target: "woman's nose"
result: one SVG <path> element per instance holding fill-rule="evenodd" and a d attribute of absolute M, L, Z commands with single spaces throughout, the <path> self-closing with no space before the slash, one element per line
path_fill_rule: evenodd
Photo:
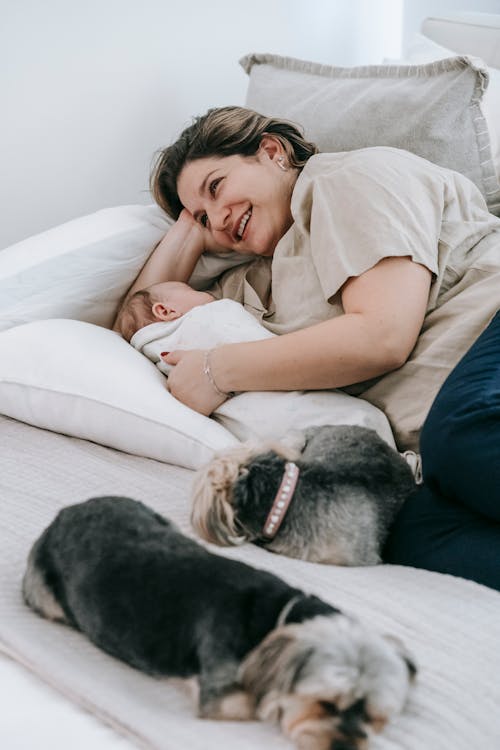
<path fill-rule="evenodd" d="M 208 213 L 209 220 L 212 231 L 226 231 L 230 225 L 230 220 L 231 212 L 228 206 L 221 205 L 219 206 L 212 206 L 211 210 Z"/>

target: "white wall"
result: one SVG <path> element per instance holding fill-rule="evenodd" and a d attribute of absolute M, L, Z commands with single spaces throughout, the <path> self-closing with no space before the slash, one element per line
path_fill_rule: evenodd
<path fill-rule="evenodd" d="M 452 0 L 289 0 L 45 0 L 0 0 L 0 88 L 2 107 L 0 147 L 0 248 L 69 219 L 110 205 L 149 202 L 148 173 L 154 150 L 172 141 L 191 118 L 213 106 L 245 103 L 246 77 L 236 61 L 247 52 L 272 52 L 341 65 L 371 63 L 400 54 L 404 6 L 412 20 L 405 28 L 416 28 L 422 8 L 427 15 L 431 6 L 448 9 Z M 490 10 L 500 2 L 470 0 L 468 7 Z M 466 1 L 453 0 L 454 7 L 466 7 Z"/>
<path fill-rule="evenodd" d="M 397 11 L 403 0 L 335 0 L 172 0 L 4 0 L 0 20 L 0 87 L 2 106 L 0 149 L 0 248 L 41 230 L 108 205 L 149 202 L 148 173 L 153 151 L 171 141 L 194 114 L 201 114 L 211 106 L 245 103 L 246 76 L 236 61 L 249 51 L 272 52 L 338 64 L 377 60 L 385 54 L 398 54 L 401 20 Z M 392 46 L 386 35 L 396 22 L 397 31 Z"/>

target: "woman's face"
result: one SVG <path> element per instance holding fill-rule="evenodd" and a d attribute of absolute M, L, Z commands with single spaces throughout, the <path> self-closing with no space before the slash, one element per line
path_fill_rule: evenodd
<path fill-rule="evenodd" d="M 277 160 L 281 156 L 285 156 L 281 144 L 273 138 L 264 136 L 257 154 L 250 157 L 236 155 L 225 157 L 207 157 L 186 164 L 179 175 L 177 186 L 180 201 L 193 217 L 210 231 L 216 244 L 222 247 L 242 253 L 252 253 L 271 257 L 278 242 L 293 223 L 290 207 L 291 195 L 298 173 L 294 168 L 281 169 Z"/>

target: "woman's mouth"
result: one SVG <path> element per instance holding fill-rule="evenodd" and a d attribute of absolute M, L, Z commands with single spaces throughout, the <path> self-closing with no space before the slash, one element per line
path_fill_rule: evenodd
<path fill-rule="evenodd" d="M 247 225 L 250 218 L 252 214 L 252 208 L 250 208 L 242 217 L 236 232 L 236 236 L 237 240 L 242 240 Z"/>

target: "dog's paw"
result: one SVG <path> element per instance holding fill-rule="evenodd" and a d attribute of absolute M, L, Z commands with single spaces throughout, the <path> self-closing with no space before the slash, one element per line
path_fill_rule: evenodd
<path fill-rule="evenodd" d="M 200 718 L 228 721 L 247 721 L 255 718 L 255 702 L 252 696 L 240 689 L 235 689 L 234 691 L 228 692 L 221 696 L 215 697 L 210 700 L 200 704 L 198 714 Z"/>

